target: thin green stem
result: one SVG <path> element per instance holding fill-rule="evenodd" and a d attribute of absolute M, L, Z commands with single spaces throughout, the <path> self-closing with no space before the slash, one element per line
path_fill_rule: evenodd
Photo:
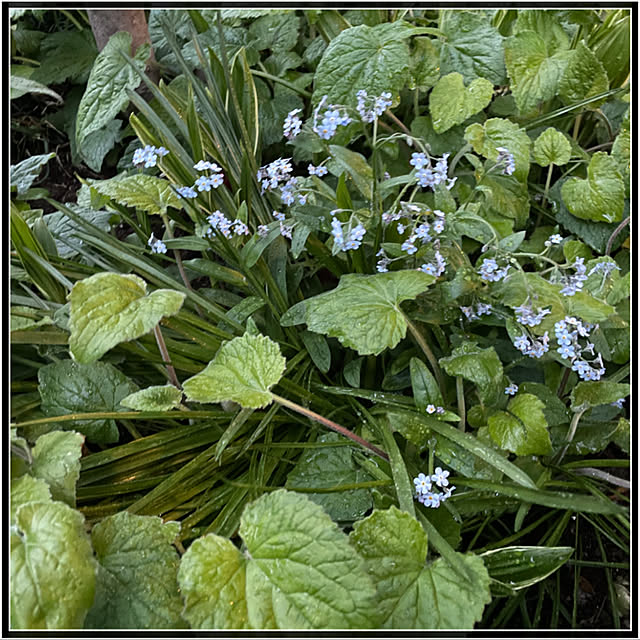
<path fill-rule="evenodd" d="M 541 204 L 541 207 L 544 208 L 547 200 L 549 191 L 552 173 L 554 164 L 550 162 L 548 170 L 543 197 Z"/>
<path fill-rule="evenodd" d="M 60 8 L 60 12 L 68 18 L 70 22 L 72 22 L 77 29 L 81 31 L 83 30 L 83 25 L 73 16 L 71 12 Z"/>
<path fill-rule="evenodd" d="M 456 391 L 458 412 L 460 416 L 459 429 L 463 432 L 465 431 L 466 419 L 466 410 L 464 394 L 464 385 L 463 380 L 461 376 L 456 376 Z"/>
<path fill-rule="evenodd" d="M 311 419 L 336 432 L 348 438 L 373 452 L 384 460 L 389 461 L 388 455 L 383 451 L 374 445 L 342 426 L 326 418 L 287 399 L 272 393 L 272 397 L 275 402 Z"/>

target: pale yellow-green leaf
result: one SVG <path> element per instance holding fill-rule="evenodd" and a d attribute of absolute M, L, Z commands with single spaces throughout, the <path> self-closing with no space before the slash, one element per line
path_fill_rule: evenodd
<path fill-rule="evenodd" d="M 571 155 L 571 146 L 565 135 L 553 127 L 549 127 L 535 140 L 533 150 L 533 155 L 535 162 L 541 166 L 546 167 L 552 163 L 559 166 L 563 165 L 569 162 Z"/>
<path fill-rule="evenodd" d="M 119 402 L 125 407 L 141 411 L 167 411 L 176 407 L 180 404 L 182 396 L 181 391 L 172 385 L 167 384 L 162 386 L 154 386 L 143 389 L 127 396 Z"/>
<path fill-rule="evenodd" d="M 434 130 L 438 133 L 442 133 L 454 126 L 462 123 L 471 116 L 485 108 L 491 100 L 493 93 L 493 84 L 484 78 L 477 78 L 465 87 L 461 73 L 454 72 L 440 78 L 430 94 L 429 108 L 431 112 Z"/>
<path fill-rule="evenodd" d="M 163 317 L 175 315 L 181 307 L 186 295 L 177 291 L 161 289 L 147 295 L 146 284 L 142 279 L 134 275 L 124 275 L 113 273 L 99 273 L 77 282 L 68 297 L 71 305 L 69 326 L 71 331 L 69 342 L 71 352 L 75 360 L 81 363 L 93 362 L 117 344 L 137 338 L 152 330 Z"/>
<path fill-rule="evenodd" d="M 203 371 L 184 382 L 183 389 L 189 400 L 199 402 L 220 402 L 231 399 L 246 408 L 255 408 L 264 407 L 273 400 L 269 389 L 279 381 L 285 369 L 286 360 L 281 354 L 279 345 L 266 336 L 245 334 L 222 345 L 214 358 Z"/>
<path fill-rule="evenodd" d="M 172 190 L 168 181 L 157 177 L 145 174 L 136 174 L 127 177 L 97 182 L 93 185 L 99 193 L 109 197 L 119 204 L 137 208 L 151 215 L 156 214 L 164 214 L 169 206 L 179 209 L 183 206 L 178 197 Z"/>
<path fill-rule="evenodd" d="M 372 275 L 348 274 L 342 277 L 337 288 L 296 304 L 288 310 L 280 322 L 285 326 L 306 323 L 310 331 L 338 338 L 342 344 L 358 351 L 361 355 L 378 354 L 387 348 L 393 348 L 405 337 L 408 324 L 399 304 L 406 300 L 414 299 L 435 281 L 434 277 L 417 270 L 405 270 Z"/>

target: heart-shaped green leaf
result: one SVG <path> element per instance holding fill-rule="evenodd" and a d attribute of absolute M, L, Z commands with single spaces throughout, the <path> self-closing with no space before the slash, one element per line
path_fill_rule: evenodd
<path fill-rule="evenodd" d="M 572 52 L 558 86 L 558 94 L 566 104 L 571 104 L 605 92 L 609 89 L 609 81 L 604 67 L 595 55 L 583 42 L 579 42 L 576 48 Z M 590 104 L 590 108 L 597 108 L 604 100 Z"/>
<path fill-rule="evenodd" d="M 264 407 L 273 400 L 269 389 L 279 381 L 285 369 L 286 360 L 281 354 L 279 345 L 266 336 L 245 334 L 222 345 L 214 358 L 202 372 L 188 379 L 182 386 L 189 400 L 200 402 L 219 402 L 231 399 L 246 408 L 255 408 Z"/>
<path fill-rule="evenodd" d="M 551 442 L 544 413 L 543 414 L 544 404 L 538 397 L 531 394 L 520 393 L 508 403 L 507 412 L 501 411 L 496 413 L 489 417 L 488 422 L 489 432 L 493 440 L 503 449 L 514 452 L 518 455 L 543 455 L 551 452 Z"/>
<path fill-rule="evenodd" d="M 465 131 L 465 138 L 473 147 L 475 152 L 481 154 L 490 160 L 495 161 L 498 155 L 497 147 L 506 148 L 514 157 L 515 167 L 514 176 L 521 181 L 526 181 L 529 171 L 530 138 L 522 128 L 506 119 L 493 118 L 488 120 L 482 125 L 475 123 L 467 127 Z"/>
<path fill-rule="evenodd" d="M 75 506 L 76 494 L 76 483 L 80 474 L 80 461 L 82 445 L 85 437 L 74 431 L 53 431 L 39 437 L 33 450 L 33 462 L 30 473 L 35 477 L 45 480 L 49 485 L 53 499 L 63 501 L 71 506 Z"/>
<path fill-rule="evenodd" d="M 140 411 L 167 411 L 180 405 L 182 395 L 181 391 L 172 385 L 168 384 L 161 386 L 154 386 L 143 389 L 127 396 L 120 401 L 120 404 L 125 407 Z"/>
<path fill-rule="evenodd" d="M 475 383 L 480 394 L 483 398 L 487 399 L 494 395 L 502 379 L 503 369 L 501 362 L 493 347 L 483 349 L 472 343 L 467 342 L 454 349 L 451 356 L 439 359 L 439 363 L 450 376 L 460 376 Z"/>
<path fill-rule="evenodd" d="M 580 382 L 573 390 L 571 394 L 571 408 L 575 411 L 579 411 L 601 405 L 613 403 L 622 398 L 626 398 L 630 392 L 630 385 L 608 381 L 588 381 L 584 382 Z"/>
<path fill-rule="evenodd" d="M 163 522 L 161 518 L 138 515 L 123 511 L 106 518 L 93 527 L 91 537 L 99 565 L 97 573 L 95 601 L 87 616 L 85 628 L 147 629 L 152 628 L 183 628 L 185 624 L 180 615 L 182 604 L 177 582 L 179 557 L 173 543 L 180 529 L 179 522 Z"/>
<path fill-rule="evenodd" d="M 263 496 L 246 507 L 242 515 L 239 532 L 246 546 L 246 552 L 242 553 L 227 539 L 210 534 L 196 540 L 182 558 L 178 579 L 185 602 L 184 616 L 195 629 L 229 629 L 236 628 L 271 629 L 331 629 L 370 628 L 378 622 L 372 582 L 365 571 L 363 562 L 349 542 L 347 537 L 320 507 L 301 495 L 283 489 Z"/>
<path fill-rule="evenodd" d="M 119 401 L 138 389 L 121 371 L 109 363 L 97 362 L 85 365 L 69 360 L 64 360 L 41 367 L 38 371 L 39 391 L 42 399 L 41 408 L 45 416 L 56 416 L 87 412 L 110 412 L 122 410 L 119 406 Z M 92 419 L 63 423 L 57 429 L 63 429 L 65 425 L 85 435 L 89 441 L 104 444 L 116 442 L 119 437 L 117 425 L 113 419 Z"/>
<path fill-rule="evenodd" d="M 163 317 L 175 315 L 180 310 L 186 294 L 171 290 L 158 290 L 149 295 L 146 294 L 146 283 L 140 278 L 134 275 L 124 275 L 113 273 L 99 273 L 87 278 L 76 282 L 68 297 L 71 306 L 69 326 L 71 331 L 69 342 L 70 350 L 75 360 L 82 363 L 93 362 L 117 344 L 137 338 L 152 330 Z"/>
<path fill-rule="evenodd" d="M 137 208 L 149 214 L 164 214 L 169 206 L 179 209 L 183 206 L 178 197 L 172 190 L 168 181 L 157 177 L 145 174 L 136 174 L 127 177 L 98 182 L 92 185 L 101 194 L 107 196 L 120 204 Z"/>
<path fill-rule="evenodd" d="M 434 129 L 437 133 L 442 133 L 454 126 L 463 122 L 486 107 L 491 100 L 493 92 L 493 84 L 484 78 L 478 78 L 471 82 L 468 87 L 464 86 L 463 77 L 460 73 L 454 72 L 440 78 L 431 93 L 429 103 Z"/>
<path fill-rule="evenodd" d="M 11 534 L 11 554 L 10 571 L 11 591 L 10 616 L 12 629 L 65 629 L 82 628 L 85 616 L 94 599 L 95 569 L 92 549 L 85 528 L 84 516 L 62 502 L 28 502 L 17 509 L 15 525 Z"/>
<path fill-rule="evenodd" d="M 427 549 L 427 535 L 421 526 L 414 518 L 392 506 L 386 511 L 375 510 L 367 519 L 356 522 L 349 539 L 365 560 L 367 571 L 373 580 L 377 591 L 377 600 L 383 628 L 410 629 L 471 629 L 481 617 L 485 606 L 491 599 L 489 589 L 489 576 L 480 557 L 470 554 L 456 554 L 467 570 L 470 580 L 466 581 L 442 557 L 429 564 L 425 564 Z"/>
<path fill-rule="evenodd" d="M 625 190 L 624 183 L 618 169 L 618 165 L 615 159 L 604 152 L 596 152 L 589 163 L 586 180 L 571 176 L 562 186 L 561 191 L 562 198 L 570 213 L 581 219 L 613 223 L 621 221 L 624 209 Z"/>
<path fill-rule="evenodd" d="M 559 166 L 566 164 L 570 160 L 571 154 L 571 145 L 565 136 L 559 131 L 552 127 L 548 127 L 535 141 L 533 151 L 533 155 L 535 162 L 541 166 L 545 167 L 552 163 Z"/>
<path fill-rule="evenodd" d="M 282 316 L 281 323 L 284 327 L 305 322 L 311 331 L 338 338 L 342 344 L 358 351 L 360 355 L 378 354 L 387 348 L 393 348 L 406 336 L 407 321 L 400 307 L 402 301 L 414 299 L 435 281 L 434 277 L 419 271 L 406 270 L 372 275 L 348 274 L 342 277 L 337 288 L 294 305 Z"/>

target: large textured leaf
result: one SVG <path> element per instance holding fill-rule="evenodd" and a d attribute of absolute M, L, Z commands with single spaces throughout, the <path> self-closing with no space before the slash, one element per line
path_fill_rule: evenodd
<path fill-rule="evenodd" d="M 180 405 L 182 395 L 181 391 L 172 385 L 168 384 L 161 386 L 153 386 L 143 389 L 125 397 L 120 402 L 122 406 L 136 410 L 143 411 L 167 411 Z"/>
<path fill-rule="evenodd" d="M 80 461 L 82 445 L 84 441 L 84 437 L 78 433 L 71 431 L 53 431 L 39 437 L 33 449 L 33 462 L 31 468 L 31 475 L 46 481 L 50 488 L 53 499 L 65 502 L 71 506 L 75 506 L 76 490 L 76 484 L 80 474 Z"/>
<path fill-rule="evenodd" d="M 568 105 L 604 92 L 609 89 L 609 84 L 607 74 L 602 64 L 583 42 L 579 42 L 577 47 L 572 53 L 558 86 L 558 94 Z M 589 108 L 596 108 L 599 103 L 592 103 Z"/>
<path fill-rule="evenodd" d="M 407 322 L 400 306 L 401 301 L 414 299 L 434 282 L 435 278 L 419 271 L 410 270 L 372 275 L 348 274 L 342 277 L 337 288 L 299 303 L 290 308 L 282 318 L 281 323 L 285 326 L 306 322 L 309 330 L 338 338 L 341 343 L 358 351 L 360 355 L 378 354 L 387 348 L 393 348 L 406 336 Z"/>
<path fill-rule="evenodd" d="M 84 518 L 80 513 L 60 502 L 30 502 L 18 508 L 15 526 L 12 530 L 10 571 L 11 591 L 11 625 L 13 629 L 67 629 L 82 628 L 85 616 L 93 601 L 95 584 L 94 563 L 91 546 L 85 530 Z"/>
<path fill-rule="evenodd" d="M 327 489 L 371 480 L 367 473 L 357 467 L 352 458 L 351 448 L 346 446 L 327 446 L 304 452 L 294 468 L 287 477 L 286 488 L 293 490 L 298 488 L 307 489 Z M 373 506 L 369 489 L 353 489 L 344 491 L 313 493 L 304 493 L 308 498 L 320 506 L 336 521 L 352 521 L 362 517 Z M 345 442 L 345 438 L 333 433 L 329 433 L 319 436 L 317 443 L 328 443 Z"/>
<path fill-rule="evenodd" d="M 488 420 L 489 432 L 492 438 L 501 448 L 515 453 L 519 455 L 543 455 L 551 452 L 551 442 L 547 428 L 547 422 L 543 412 L 544 404 L 538 397 L 531 394 L 521 393 L 510 401 L 507 407 L 507 411 L 500 411 L 490 416 Z"/>
<path fill-rule="evenodd" d="M 364 569 L 364 563 L 349 543 L 346 536 L 320 507 L 301 495 L 281 490 L 263 496 L 246 507 L 241 519 L 239 532 L 247 548 L 244 555 L 228 540 L 212 534 L 196 540 L 183 557 L 178 576 L 180 587 L 185 600 L 184 616 L 195 629 L 227 628 L 280 629 L 332 629 L 369 628 L 376 625 L 377 614 L 372 583 Z"/>
<path fill-rule="evenodd" d="M 10 521 L 12 525 L 15 523 L 17 510 L 24 504 L 32 502 L 43 502 L 47 503 L 51 502 L 51 495 L 49 485 L 43 480 L 26 474 L 16 479 L 12 479 L 10 491 Z"/>
<path fill-rule="evenodd" d="M 350 537 L 351 542 L 365 560 L 367 571 L 376 585 L 378 605 L 383 628 L 406 629 L 471 629 L 481 617 L 484 607 L 491 599 L 489 591 L 489 576 L 480 557 L 470 554 L 457 554 L 471 578 L 467 582 L 442 558 L 425 565 L 427 550 L 427 536 L 421 526 L 414 518 L 392 506 L 386 511 L 375 511 L 367 518 L 356 523 Z"/>
<path fill-rule="evenodd" d="M 567 138 L 559 131 L 553 127 L 549 127 L 534 141 L 533 155 L 535 162 L 541 166 L 545 167 L 552 163 L 559 166 L 563 165 L 569 162 L 571 155 L 571 146 Z"/>
<path fill-rule="evenodd" d="M 498 152 L 497 147 L 506 148 L 514 156 L 515 170 L 513 175 L 521 181 L 526 181 L 529 171 L 529 161 L 530 139 L 524 130 L 517 125 L 505 119 L 495 118 L 487 120 L 483 125 L 476 123 L 467 127 L 465 131 L 465 138 L 473 147 L 475 151 L 493 161 L 497 160 Z"/>
<path fill-rule="evenodd" d="M 138 388 L 117 369 L 108 363 L 93 363 L 86 365 L 67 360 L 40 367 L 38 373 L 39 389 L 42 400 L 41 409 L 46 416 L 55 416 L 87 412 L 110 412 L 121 410 L 118 405 L 122 399 Z M 85 435 L 90 442 L 111 443 L 118 441 L 119 433 L 115 422 L 109 418 L 60 423 Z"/>
<path fill-rule="evenodd" d="M 497 29 L 490 24 L 490 19 L 486 12 L 456 11 L 440 11 L 440 28 L 447 38 L 441 43 L 440 58 L 440 67 L 442 75 L 457 71 L 462 74 L 466 83 L 481 77 L 496 85 L 504 84 L 506 78 L 503 57 L 503 39 Z"/>
<path fill-rule="evenodd" d="M 98 130 L 92 131 L 85 136 L 81 151 L 81 155 L 87 165 L 96 172 L 101 172 L 102 162 L 107 153 L 111 150 L 120 137 L 120 131 L 122 123 L 118 118 L 108 123 L 102 128 Z"/>
<path fill-rule="evenodd" d="M 461 73 L 454 72 L 442 77 L 434 87 L 430 95 L 429 105 L 432 117 L 434 130 L 438 133 L 442 133 L 452 127 L 465 121 L 471 116 L 485 108 L 491 100 L 493 93 L 493 84 L 484 78 L 478 78 L 465 87 Z"/>
<path fill-rule="evenodd" d="M 624 183 L 618 170 L 618 165 L 615 159 L 604 152 L 596 152 L 589 163 L 586 179 L 571 177 L 563 184 L 561 190 L 562 198 L 570 213 L 579 218 L 587 220 L 606 222 L 618 222 L 623 218 L 625 191 Z"/>
<path fill-rule="evenodd" d="M 202 372 L 188 379 L 182 386 L 189 400 L 200 402 L 217 402 L 232 400 L 247 408 L 256 408 L 265 406 L 271 402 L 272 396 L 268 389 L 279 381 L 285 369 L 285 359 L 281 354 L 279 345 L 266 336 L 245 334 L 222 345 L 214 358 Z"/>
<path fill-rule="evenodd" d="M 400 21 L 370 27 L 362 25 L 346 29 L 330 42 L 316 70 L 314 85 L 313 102 L 317 104 L 324 95 L 328 95 L 328 103 L 345 104 L 355 104 L 357 91 L 366 90 L 369 96 L 378 96 L 386 90 L 396 95 L 407 81 L 410 62 L 410 54 L 406 39 L 415 32 L 407 23 Z"/>
<path fill-rule="evenodd" d="M 249 34 L 255 40 L 254 45 L 258 50 L 263 50 L 268 49 L 274 52 L 279 52 L 288 51 L 294 48 L 298 39 L 299 24 L 300 20 L 294 13 L 285 13 L 269 12 L 252 22 L 249 28 Z"/>
<path fill-rule="evenodd" d="M 451 356 L 442 358 L 438 361 L 447 374 L 453 376 L 460 376 L 475 383 L 478 391 L 483 398 L 488 399 L 494 395 L 501 382 L 503 374 L 502 364 L 493 346 L 486 349 L 480 348 L 474 343 L 466 342 L 454 349 Z"/>
<path fill-rule="evenodd" d="M 522 114 L 535 113 L 540 103 L 550 100 L 556 95 L 559 83 L 571 54 L 566 49 L 561 49 L 552 54 L 543 37 L 534 31 L 526 30 L 506 39 L 504 51 L 506 65 L 511 81 L 511 88 L 517 107 Z"/>
<path fill-rule="evenodd" d="M 630 392 L 630 385 L 608 381 L 589 381 L 585 382 L 580 382 L 573 390 L 571 394 L 571 406 L 574 411 L 580 411 L 584 409 L 612 403 L 622 398 L 626 398 Z"/>
<path fill-rule="evenodd" d="M 180 616 L 182 601 L 178 590 L 177 577 L 179 557 L 173 543 L 180 529 L 179 522 L 164 522 L 158 517 L 136 515 L 123 511 L 101 521 L 93 528 L 91 536 L 99 566 L 97 574 L 95 601 L 87 616 L 85 628 L 103 629 L 107 628 L 130 629 L 180 628 L 185 626 Z"/>
<path fill-rule="evenodd" d="M 181 201 L 171 188 L 168 181 L 146 174 L 137 174 L 126 177 L 97 182 L 94 186 L 99 193 L 109 197 L 118 203 L 137 208 L 149 214 L 164 214 L 169 206 L 179 209 L 182 207 Z"/>
<path fill-rule="evenodd" d="M 49 230 L 54 237 L 58 254 L 61 258 L 72 258 L 78 255 L 82 240 L 74 238 L 74 232 L 82 230 L 80 224 L 71 219 L 62 212 L 58 211 L 44 216 L 43 219 Z M 105 231 L 109 231 L 110 227 L 109 220 L 112 214 L 107 211 L 98 211 L 91 209 L 80 207 L 73 203 L 68 203 L 66 206 L 96 227 Z"/>
<path fill-rule="evenodd" d="M 81 31 L 71 31 L 67 30 L 55 33 L 48 34 L 41 43 L 40 52 L 41 65 L 36 70 L 33 75 L 33 79 L 40 81 L 49 85 L 60 84 L 69 79 L 76 82 L 85 82 L 98 52 L 96 46 L 95 39 L 90 30 L 86 29 Z"/>
<path fill-rule="evenodd" d="M 57 154 L 51 153 L 32 156 L 10 167 L 9 180 L 11 187 L 16 187 L 17 194 L 21 195 L 27 191 L 35 180 L 39 175 L 43 166 Z"/>
<path fill-rule="evenodd" d="M 176 291 L 161 289 L 146 296 L 146 283 L 140 278 L 134 275 L 124 275 L 112 273 L 100 273 L 76 282 L 68 297 L 71 304 L 69 327 L 71 331 L 69 342 L 71 352 L 76 361 L 83 363 L 95 361 L 117 344 L 137 338 L 152 330 L 163 317 L 176 314 L 182 305 L 185 294 Z"/>
<path fill-rule="evenodd" d="M 139 85 L 141 80 L 137 73 L 131 68 L 121 53 L 131 54 L 131 34 L 127 32 L 119 32 L 114 34 L 96 58 L 88 80 L 86 89 L 78 108 L 76 123 L 76 143 L 80 153 L 84 153 L 85 142 L 89 136 L 105 128 L 128 103 L 127 90 L 135 90 Z M 140 69 L 144 69 L 144 63 L 149 53 L 149 45 L 142 45 L 136 53 L 135 60 Z"/>

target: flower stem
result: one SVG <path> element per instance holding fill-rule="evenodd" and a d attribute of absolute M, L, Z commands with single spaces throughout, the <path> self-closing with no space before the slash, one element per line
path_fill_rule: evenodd
<path fill-rule="evenodd" d="M 569 430 L 567 436 L 567 441 L 563 449 L 559 453 L 556 460 L 553 461 L 557 465 L 559 465 L 565 454 L 575 435 L 579 421 L 582 416 L 588 409 L 584 409 L 575 413 L 571 422 Z"/>
<path fill-rule="evenodd" d="M 548 196 L 551 179 L 554 164 L 550 162 L 549 166 L 545 186 L 543 197 L 541 204 L 543 210 Z"/>
<path fill-rule="evenodd" d="M 459 430 L 463 432 L 465 431 L 466 419 L 466 410 L 464 394 L 464 385 L 463 380 L 461 376 L 456 376 L 456 394 L 457 398 L 458 412 L 460 416 L 459 426 Z"/>
<path fill-rule="evenodd" d="M 610 255 L 611 250 L 616 237 L 624 228 L 626 226 L 630 223 L 631 218 L 630 216 L 625 218 L 612 233 L 607 243 L 605 255 Z"/>
<path fill-rule="evenodd" d="M 170 364 L 171 360 L 163 337 L 161 331 L 159 324 L 154 327 L 154 335 L 163 360 L 165 364 L 170 382 L 177 388 L 181 390 L 182 388 L 178 380 L 174 367 Z"/>
<path fill-rule="evenodd" d="M 437 359 L 426 341 L 412 322 L 405 316 L 405 320 L 409 329 L 413 337 L 427 358 L 433 370 L 442 394 L 445 395 L 445 389 L 444 380 Z"/>
<path fill-rule="evenodd" d="M 275 402 L 311 419 L 336 432 L 348 438 L 366 448 L 387 461 L 390 459 L 386 453 L 374 445 L 342 426 L 326 418 L 287 399 L 272 393 L 272 397 Z"/>

